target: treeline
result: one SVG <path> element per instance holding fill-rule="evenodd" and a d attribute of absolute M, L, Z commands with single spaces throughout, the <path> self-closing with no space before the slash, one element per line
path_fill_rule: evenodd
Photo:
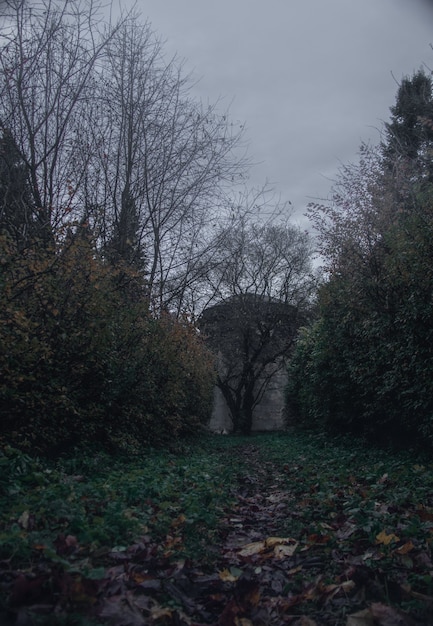
<path fill-rule="evenodd" d="M 191 96 L 191 84 L 176 60 L 166 61 L 160 42 L 139 16 L 128 14 L 112 25 L 103 22 L 96 4 L 80 0 L 47 2 L 30 8 L 26 2 L 8 3 L 3 13 L 0 60 L 0 441 L 50 454 L 85 441 L 110 448 L 134 448 L 142 444 L 165 445 L 180 436 L 194 432 L 209 419 L 214 375 L 213 360 L 190 321 L 195 312 L 196 285 L 206 271 L 202 259 L 211 258 L 216 239 L 212 226 L 217 216 L 220 229 L 230 214 L 225 187 L 244 175 L 244 163 L 235 153 L 242 131 L 212 107 L 203 107 Z"/>
<path fill-rule="evenodd" d="M 22 1 L 7 3 L 2 14 L 0 53 L 0 435 L 1 441 L 53 453 L 79 443 L 96 441 L 109 448 L 133 448 L 145 443 L 165 445 L 177 437 L 195 431 L 210 418 L 215 361 L 193 324 L 207 305 L 248 294 L 259 300 L 277 298 L 291 310 L 307 310 L 315 281 L 310 265 L 311 248 L 308 236 L 289 224 L 286 205 L 273 204 L 267 189 L 238 191 L 246 179 L 248 164 L 242 144 L 242 124 L 234 124 L 226 113 L 219 112 L 219 104 L 204 106 L 193 97 L 192 84 L 176 58 L 167 60 L 162 45 L 148 24 L 132 11 L 113 23 L 104 21 L 103 6 L 88 0 L 43 0 L 36 7 Z M 262 353 L 274 331 L 271 323 L 243 329 L 247 336 L 259 332 L 259 346 L 244 342 L 244 352 L 235 355 L 248 373 L 248 395 L 234 386 L 240 402 L 253 397 L 253 387 L 263 366 Z"/>
<path fill-rule="evenodd" d="M 289 400 L 303 424 L 319 428 L 358 433 L 383 442 L 392 441 L 410 445 L 415 443 L 430 446 L 433 442 L 433 102 L 431 77 L 420 71 L 401 81 L 389 123 L 385 124 L 382 143 L 377 147 L 362 146 L 358 163 L 343 167 L 328 205 L 310 205 L 309 213 L 319 233 L 320 252 L 325 261 L 326 279 L 319 292 L 316 323 L 302 331 L 290 368 Z"/>

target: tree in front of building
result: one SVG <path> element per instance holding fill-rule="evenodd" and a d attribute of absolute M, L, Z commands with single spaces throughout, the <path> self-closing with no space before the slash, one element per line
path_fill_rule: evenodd
<path fill-rule="evenodd" d="M 241 220 L 236 229 L 227 229 L 222 235 L 218 258 L 213 258 L 213 267 L 209 267 L 208 278 L 216 304 L 206 309 L 201 316 L 201 326 L 211 346 L 219 356 L 217 384 L 223 395 L 231 414 L 234 431 L 249 434 L 252 430 L 254 409 L 258 406 L 277 373 L 286 367 L 286 359 L 290 354 L 298 327 L 305 320 L 311 301 L 314 285 L 311 264 L 311 244 L 308 235 L 288 223 L 275 223 L 259 224 Z"/>

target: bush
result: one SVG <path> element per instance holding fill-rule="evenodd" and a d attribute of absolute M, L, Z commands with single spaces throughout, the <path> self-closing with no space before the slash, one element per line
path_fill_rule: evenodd
<path fill-rule="evenodd" d="M 354 432 L 368 436 L 377 441 L 391 441 L 405 445 L 409 442 L 430 446 L 433 442 L 433 302 L 431 297 L 433 282 L 431 240 L 427 206 L 422 221 L 414 214 L 402 215 L 389 230 L 375 259 L 376 275 L 366 273 L 361 266 L 349 276 L 342 273 L 332 276 L 322 288 L 320 295 L 320 317 L 313 327 L 304 331 L 300 337 L 290 366 L 289 401 L 297 411 L 301 422 L 334 430 Z"/>
<path fill-rule="evenodd" d="M 75 445 L 96 440 L 107 447 L 165 444 L 172 439 L 194 432 L 209 418 L 213 376 L 213 362 L 193 328 L 168 316 L 157 319 L 152 316 L 144 299 L 130 300 L 119 287 L 114 270 L 99 259 L 90 237 L 85 232 L 55 251 L 35 246 L 23 252 L 16 250 L 6 236 L 1 239 L 0 296 L 0 340 L 3 348 L 0 355 L 0 436 L 18 447 L 54 453 Z"/>

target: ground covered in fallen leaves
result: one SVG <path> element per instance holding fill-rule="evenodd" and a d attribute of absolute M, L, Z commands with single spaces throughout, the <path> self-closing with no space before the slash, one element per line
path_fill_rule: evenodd
<path fill-rule="evenodd" d="M 352 626 L 433 625 L 433 465 L 411 453 L 392 454 L 350 442 L 303 433 L 242 438 L 219 436 L 202 438 L 177 453 L 147 452 L 135 457 L 126 456 L 113 460 L 101 454 L 81 453 L 49 465 L 4 446 L 0 458 L 0 624 L 15 626 L 51 625 L 90 626 L 102 623 L 117 626 L 192 626 L 343 625 Z"/>

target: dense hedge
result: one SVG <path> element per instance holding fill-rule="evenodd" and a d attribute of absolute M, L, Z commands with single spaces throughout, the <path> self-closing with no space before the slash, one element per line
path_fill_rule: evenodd
<path fill-rule="evenodd" d="M 331 276 L 321 289 L 319 300 L 319 318 L 312 327 L 301 332 L 290 368 L 289 400 L 303 423 L 365 434 L 375 439 L 433 444 L 433 193 L 431 198 L 419 198 L 417 211 L 399 215 L 382 239 L 381 243 L 369 256 L 370 263 L 374 255 L 374 272 L 367 272 L 365 264 L 356 268 L 353 264 L 345 275 L 343 271 Z"/>
<path fill-rule="evenodd" d="M 98 256 L 89 236 L 78 236 L 56 248 L 35 245 L 19 251 L 5 235 L 0 238 L 0 419 L 0 438 L 14 444 L 44 452 L 55 452 L 77 443 L 97 441 L 100 446 L 129 447 L 144 443 L 164 445 L 183 435 L 196 431 L 209 417 L 213 376 L 213 362 L 193 327 L 166 314 L 152 315 L 145 297 L 131 298 L 116 278 L 116 268 L 106 265 Z M 125 282 L 124 268 L 121 281 Z"/>
<path fill-rule="evenodd" d="M 364 147 L 359 165 L 344 167 L 330 207 L 316 206 L 310 211 L 320 234 L 320 241 L 328 272 L 327 280 L 320 290 L 318 321 L 300 335 L 290 368 L 289 399 L 301 422 L 310 425 L 360 433 L 380 441 L 396 441 L 404 445 L 418 444 L 433 447 L 433 91 L 431 78 L 418 71 L 413 78 L 403 80 L 398 92 L 396 107 L 391 107 L 392 123 L 386 125 L 386 143 L 377 151 Z"/>

